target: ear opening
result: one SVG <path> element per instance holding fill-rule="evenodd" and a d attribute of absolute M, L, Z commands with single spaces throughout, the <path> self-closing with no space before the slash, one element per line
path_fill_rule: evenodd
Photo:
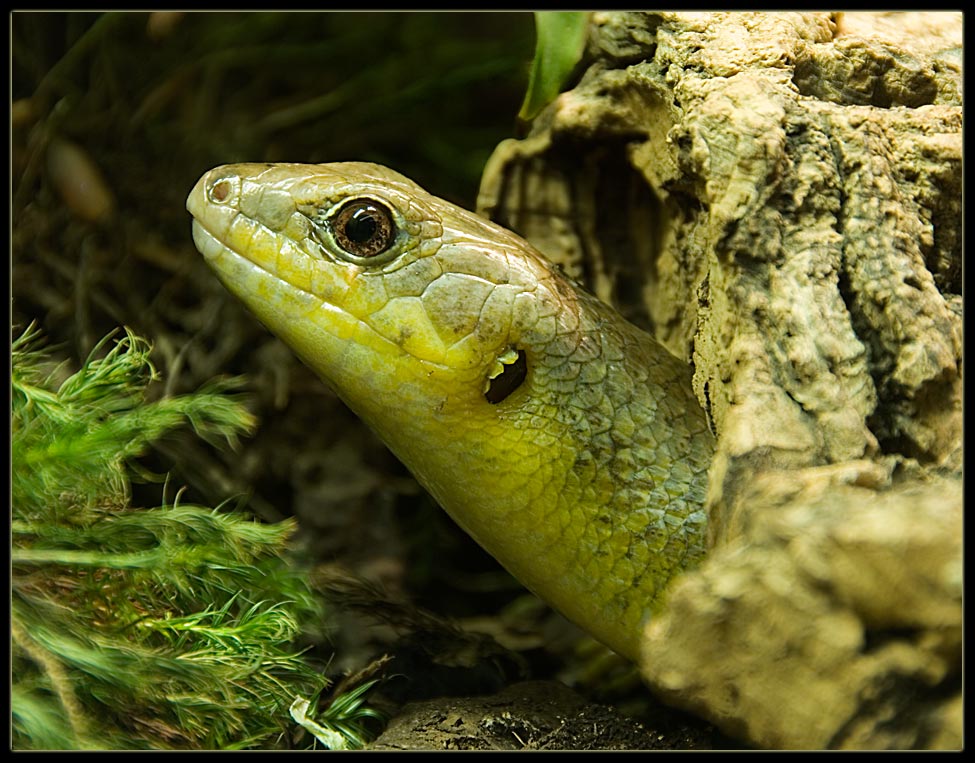
<path fill-rule="evenodd" d="M 485 391 L 485 397 L 489 403 L 496 404 L 501 402 L 511 395 L 525 380 L 527 376 L 527 357 L 525 351 L 509 349 L 498 360 L 498 368 L 496 373 L 488 379 Z"/>

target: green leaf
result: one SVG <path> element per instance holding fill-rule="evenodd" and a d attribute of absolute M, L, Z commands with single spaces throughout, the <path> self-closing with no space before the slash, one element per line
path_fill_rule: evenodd
<path fill-rule="evenodd" d="M 584 51 L 587 34 L 589 16 L 588 12 L 566 12 L 538 11 L 535 14 L 537 37 L 535 55 L 532 64 L 527 92 L 518 117 L 526 121 L 535 117 L 542 109 L 556 98 L 565 82 L 580 60 Z"/>

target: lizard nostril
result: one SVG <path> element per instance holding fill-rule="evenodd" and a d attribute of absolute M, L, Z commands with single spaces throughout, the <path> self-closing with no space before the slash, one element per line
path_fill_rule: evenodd
<path fill-rule="evenodd" d="M 222 203 L 230 196 L 232 189 L 232 184 L 230 180 L 226 179 L 221 179 L 212 185 L 208 194 L 211 201 L 218 203 Z"/>

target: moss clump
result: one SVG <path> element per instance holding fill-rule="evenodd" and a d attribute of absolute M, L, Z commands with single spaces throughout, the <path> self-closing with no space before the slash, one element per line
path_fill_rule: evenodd
<path fill-rule="evenodd" d="M 12 604 L 12 742 L 14 749 L 216 749 L 290 746 L 290 706 L 297 696 L 314 696 L 326 685 L 323 675 L 292 645 L 302 625 L 318 613 L 305 577 L 283 554 L 293 523 L 261 524 L 239 513 L 175 503 L 150 509 L 130 506 L 130 478 L 136 457 L 165 432 L 187 423 L 204 438 L 231 442 L 254 423 L 225 381 L 191 394 L 146 402 L 146 386 L 155 378 L 147 343 L 128 332 L 105 353 L 109 340 L 101 342 L 80 370 L 57 385 L 46 354 L 38 349 L 37 333 L 29 329 L 13 342 L 11 388 Z"/>

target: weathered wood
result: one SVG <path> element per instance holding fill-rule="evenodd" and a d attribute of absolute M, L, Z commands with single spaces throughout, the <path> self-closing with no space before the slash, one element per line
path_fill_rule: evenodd
<path fill-rule="evenodd" d="M 535 120 L 526 139 L 501 143 L 484 172 L 481 211 L 520 232 L 695 367 L 695 389 L 720 439 L 708 489 L 714 548 L 707 562 L 675 585 L 668 610 L 648 627 L 643 671 L 650 685 L 663 696 L 758 745 L 781 747 L 960 747 L 960 712 L 962 356 L 961 289 L 961 14 L 594 13 L 585 75 Z"/>

